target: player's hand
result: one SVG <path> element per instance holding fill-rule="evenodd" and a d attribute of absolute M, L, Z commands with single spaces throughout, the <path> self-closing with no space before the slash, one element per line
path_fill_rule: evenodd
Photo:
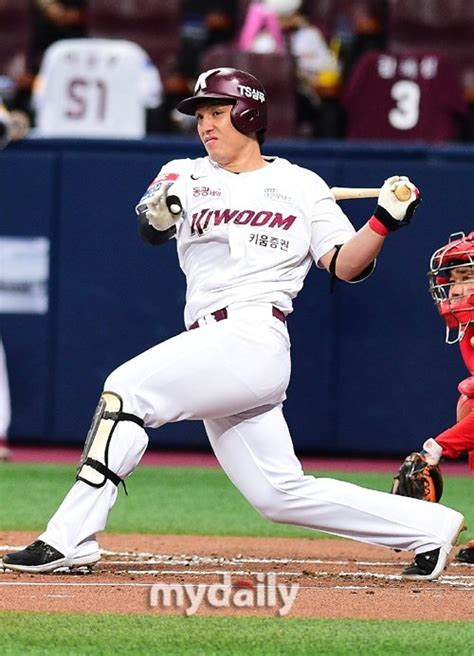
<path fill-rule="evenodd" d="M 441 445 L 436 442 L 433 438 L 429 438 L 424 442 L 423 447 L 421 453 L 429 465 L 438 465 L 441 459 L 443 452 Z"/>
<path fill-rule="evenodd" d="M 166 182 L 161 185 L 160 189 L 155 192 L 143 202 L 146 208 L 145 215 L 148 221 L 156 230 L 163 231 L 168 229 L 176 223 L 182 214 L 182 206 L 178 197 L 174 195 L 167 195 L 172 183 Z"/>
<path fill-rule="evenodd" d="M 386 180 L 381 188 L 378 199 L 378 203 L 374 215 L 389 231 L 393 231 L 405 225 L 409 224 L 417 207 L 421 201 L 420 193 L 417 187 L 405 176 L 392 176 Z M 407 200 L 399 200 L 395 193 L 398 187 L 403 187 L 406 186 L 411 190 L 411 194 Z"/>

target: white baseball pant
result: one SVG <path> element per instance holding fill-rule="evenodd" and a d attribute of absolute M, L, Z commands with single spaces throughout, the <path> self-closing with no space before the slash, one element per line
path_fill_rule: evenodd
<path fill-rule="evenodd" d="M 7 435 L 11 419 L 11 407 L 9 383 L 6 359 L 2 341 L 0 338 L 0 439 L 6 437 Z"/>
<path fill-rule="evenodd" d="M 202 419 L 216 457 L 232 482 L 258 511 L 269 520 L 312 528 L 344 537 L 391 548 L 424 552 L 440 547 L 450 550 L 453 532 L 459 524 L 461 514 L 444 506 L 381 492 L 336 480 L 305 475 L 295 453 L 282 408 L 290 375 L 290 344 L 286 325 L 273 316 L 271 306 L 266 304 L 239 305 L 228 307 L 228 319 L 216 323 L 211 316 L 200 320 L 200 328 L 182 333 L 150 349 L 122 365 L 107 378 L 104 389 L 120 395 L 123 400 L 123 411 L 143 418 L 146 427 L 159 427 L 166 423 L 189 419 Z M 117 498 L 117 487 L 108 479 L 103 487 L 95 488 L 82 481 L 75 483 L 40 538 L 70 558 L 84 556 L 98 549 L 96 534 L 104 529 L 109 511 Z M 146 432 L 135 423 L 122 420 L 114 431 L 109 448 L 109 468 L 123 478 L 135 470 L 148 444 Z"/>

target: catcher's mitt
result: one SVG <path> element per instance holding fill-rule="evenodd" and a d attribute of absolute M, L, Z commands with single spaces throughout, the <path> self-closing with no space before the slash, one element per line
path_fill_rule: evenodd
<path fill-rule="evenodd" d="M 414 498 L 420 499 L 431 502 L 438 502 L 441 498 L 443 490 L 443 481 L 441 472 L 438 465 L 429 465 L 422 453 L 414 452 L 406 457 L 392 483 L 391 493 Z"/>

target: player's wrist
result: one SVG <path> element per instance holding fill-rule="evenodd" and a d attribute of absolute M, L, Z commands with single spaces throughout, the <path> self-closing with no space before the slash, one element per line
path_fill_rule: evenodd
<path fill-rule="evenodd" d="M 388 235 L 388 232 L 392 232 L 398 229 L 404 225 L 403 221 L 397 219 L 386 209 L 382 205 L 378 204 L 375 209 L 373 215 L 386 229 Z"/>
<path fill-rule="evenodd" d="M 374 213 L 367 223 L 370 229 L 379 235 L 385 237 L 389 234 L 390 230 L 377 216 Z"/>

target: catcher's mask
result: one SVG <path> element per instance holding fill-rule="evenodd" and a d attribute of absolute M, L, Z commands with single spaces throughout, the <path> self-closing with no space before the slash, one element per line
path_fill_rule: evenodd
<path fill-rule="evenodd" d="M 430 260 L 429 281 L 429 290 L 440 314 L 446 322 L 446 343 L 453 344 L 462 340 L 469 324 L 474 323 L 474 231 L 466 235 L 462 232 L 452 234 L 448 243 L 434 252 Z"/>
<path fill-rule="evenodd" d="M 200 74 L 195 85 L 193 96 L 185 99 L 178 103 L 177 108 L 181 113 L 194 116 L 197 108 L 209 101 L 220 100 L 226 103 L 232 102 L 231 122 L 237 130 L 245 134 L 256 133 L 259 143 L 262 144 L 267 126 L 267 103 L 265 90 L 261 82 L 251 74 L 235 68 L 216 68 L 204 72 Z"/>

